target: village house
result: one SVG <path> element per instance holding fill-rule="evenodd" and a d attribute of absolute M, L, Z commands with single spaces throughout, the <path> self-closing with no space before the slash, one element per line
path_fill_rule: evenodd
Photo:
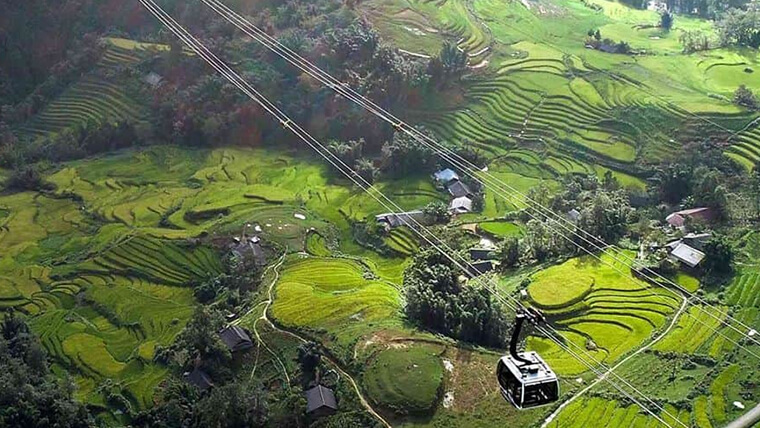
<path fill-rule="evenodd" d="M 214 386 L 212 381 L 208 374 L 202 370 L 196 367 L 192 372 L 185 372 L 183 375 L 185 381 L 201 390 L 203 392 L 209 389 Z"/>
<path fill-rule="evenodd" d="M 232 353 L 245 350 L 252 348 L 253 344 L 248 334 L 241 327 L 235 326 L 230 326 L 221 330 L 219 334 L 222 341 Z"/>
<path fill-rule="evenodd" d="M 577 209 L 573 208 L 566 213 L 566 218 L 573 223 L 578 223 L 581 217 L 581 214 Z"/>
<path fill-rule="evenodd" d="M 384 213 L 375 216 L 377 222 L 387 230 L 404 225 L 413 226 L 417 223 L 425 225 L 427 220 L 423 211 L 418 210 L 399 213 Z"/>
<path fill-rule="evenodd" d="M 447 168 L 434 173 L 434 178 L 437 183 L 442 186 L 446 186 L 451 182 L 457 180 L 458 182 L 459 178 L 457 173 L 451 169 Z"/>
<path fill-rule="evenodd" d="M 669 253 L 670 258 L 685 265 L 690 268 L 696 268 L 706 256 L 703 250 L 705 243 L 713 236 L 710 232 L 704 233 L 689 233 L 680 239 L 669 242 L 665 246 Z"/>
<path fill-rule="evenodd" d="M 468 213 L 472 211 L 473 202 L 470 198 L 466 196 L 461 196 L 463 197 L 456 198 L 452 200 L 449 206 L 449 211 L 454 214 Z"/>
<path fill-rule="evenodd" d="M 150 72 L 145 76 L 143 80 L 149 85 L 155 88 L 160 87 L 163 82 L 163 77 L 158 74 L 154 72 Z"/>
<path fill-rule="evenodd" d="M 707 207 L 698 207 L 700 208 L 695 208 L 677 211 L 672 213 L 666 217 L 666 221 L 672 228 L 683 229 L 688 219 L 692 220 L 711 221 L 714 217 L 714 211 Z"/>
<path fill-rule="evenodd" d="M 493 255 L 494 248 L 477 248 L 472 248 L 469 250 L 470 258 L 475 261 L 486 260 L 490 260 L 494 258 L 494 253 Z"/>
<path fill-rule="evenodd" d="M 338 409 L 338 408 L 335 396 L 332 390 L 321 385 L 318 385 L 305 392 L 307 403 L 307 414 L 308 414 L 314 417 L 320 417 L 334 414 Z"/>
<path fill-rule="evenodd" d="M 253 258 L 254 262 L 256 266 L 262 266 L 266 265 L 266 254 L 261 244 L 261 240 L 259 236 L 253 236 L 246 239 L 243 234 L 243 238 L 237 237 L 233 237 L 234 244 L 231 251 L 237 258 L 245 258 L 249 253 Z"/>
<path fill-rule="evenodd" d="M 458 180 L 456 180 L 449 183 L 447 187 L 448 192 L 452 197 L 457 198 L 465 196 L 471 196 L 472 194 L 471 190 L 465 184 Z"/>
<path fill-rule="evenodd" d="M 484 274 L 491 271 L 495 268 L 495 262 L 488 260 L 481 260 L 479 261 L 475 261 L 469 264 L 468 269 L 471 275 L 476 276 Z"/>
<path fill-rule="evenodd" d="M 682 263 L 690 268 L 696 268 L 702 261 L 705 257 L 705 253 L 690 246 L 682 242 L 678 242 L 670 253 L 670 257 L 674 260 Z"/>

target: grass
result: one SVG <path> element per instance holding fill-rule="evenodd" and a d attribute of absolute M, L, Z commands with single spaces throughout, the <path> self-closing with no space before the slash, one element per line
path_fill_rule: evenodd
<path fill-rule="evenodd" d="M 491 222 L 483 222 L 478 224 L 478 230 L 482 232 L 498 238 L 515 237 L 519 237 L 523 235 L 523 230 L 521 226 L 512 222 L 489 221 Z"/>
<path fill-rule="evenodd" d="M 440 356 L 440 348 L 428 345 L 418 345 L 414 346 L 402 345 L 381 351 L 371 358 L 368 363 L 362 379 L 368 395 L 373 402 L 382 408 L 401 413 L 428 413 L 436 406 L 441 394 L 444 368 Z"/>

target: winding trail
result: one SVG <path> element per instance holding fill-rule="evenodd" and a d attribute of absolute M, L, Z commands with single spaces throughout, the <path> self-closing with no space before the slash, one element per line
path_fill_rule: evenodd
<path fill-rule="evenodd" d="M 286 367 L 280 359 L 268 346 L 261 338 L 257 329 L 257 322 L 261 320 L 269 324 L 271 328 L 280 333 L 294 338 L 303 343 L 310 341 L 296 333 L 290 331 L 279 327 L 268 318 L 268 311 L 273 301 L 273 290 L 279 278 L 279 268 L 284 263 L 285 255 L 284 253 L 275 264 L 269 266 L 274 270 L 275 274 L 269 285 L 267 292 L 267 300 L 258 304 L 253 307 L 243 316 L 232 322 L 231 325 L 235 325 L 239 324 L 241 320 L 254 311 L 259 306 L 263 303 L 265 306 L 261 316 L 254 321 L 253 330 L 258 342 L 262 344 L 277 360 L 281 366 L 289 385 L 290 381 Z M 386 428 L 391 428 L 390 423 L 374 410 L 368 401 L 363 395 L 356 381 L 334 360 L 326 355 L 322 355 L 322 359 L 326 361 L 330 365 L 342 376 L 346 378 L 351 384 L 365 410 L 382 423 Z M 257 367 L 255 364 L 251 376 L 252 378 Z"/>
<path fill-rule="evenodd" d="M 540 428 L 547 428 L 556 417 L 571 403 L 605 379 L 608 375 L 635 356 L 647 350 L 658 342 L 669 333 L 676 324 L 680 316 L 687 307 L 689 300 L 684 296 L 681 306 L 674 315 L 668 327 L 657 337 L 648 344 L 640 348 L 610 368 L 601 376 L 591 383 L 585 388 L 560 405 L 555 411 L 546 418 Z"/>

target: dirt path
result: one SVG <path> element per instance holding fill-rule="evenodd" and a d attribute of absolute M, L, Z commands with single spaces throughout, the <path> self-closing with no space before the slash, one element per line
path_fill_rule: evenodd
<path fill-rule="evenodd" d="M 560 405 L 552 414 L 547 417 L 541 426 L 541 428 L 545 428 L 549 426 L 554 419 L 561 413 L 561 411 L 575 400 L 591 389 L 607 377 L 607 376 L 632 358 L 653 346 L 669 333 L 676 324 L 680 316 L 685 309 L 688 303 L 688 299 L 684 297 L 681 305 L 679 309 L 675 314 L 670 324 L 661 334 L 648 344 L 645 346 L 640 348 L 630 355 L 619 362 L 608 370 L 585 388 Z"/>
<path fill-rule="evenodd" d="M 279 278 L 279 268 L 284 262 L 285 255 L 283 254 L 276 264 L 269 266 L 274 270 L 275 274 L 267 290 L 267 300 L 253 307 L 243 316 L 236 320 L 231 324 L 235 325 L 239 323 L 241 319 L 253 312 L 257 307 L 264 303 L 265 307 L 260 317 L 254 322 L 253 329 L 258 342 L 262 344 L 277 360 L 280 364 L 288 382 L 290 385 L 290 379 L 285 366 L 280 359 L 266 344 L 261 338 L 257 329 L 257 322 L 261 320 L 269 324 L 276 331 L 294 338 L 303 343 L 309 340 L 296 333 L 290 331 L 279 327 L 268 318 L 268 311 L 273 301 L 273 290 Z M 350 382 L 362 405 L 368 412 L 382 423 L 386 427 L 391 428 L 391 426 L 380 414 L 376 412 L 365 398 L 355 380 L 335 361 L 326 355 L 322 355 L 322 359 L 328 362 L 340 375 L 345 377 Z M 251 375 L 252 377 L 256 369 L 255 364 Z"/>
<path fill-rule="evenodd" d="M 258 323 L 260 320 L 269 321 L 266 317 L 267 311 L 272 302 L 272 290 L 279 278 L 279 267 L 284 263 L 285 254 L 283 254 L 276 263 L 268 267 L 267 271 L 274 270 L 274 276 L 268 288 L 267 296 L 267 300 L 256 305 L 249 310 L 244 316 L 239 318 L 230 324 L 237 325 L 241 320 L 254 311 L 263 304 L 265 305 L 262 315 L 253 322 L 253 331 L 257 341 L 257 353 L 255 362 L 249 378 L 253 379 L 258 365 L 258 356 L 262 345 L 277 361 L 285 377 L 287 386 L 290 389 L 290 378 L 286 367 L 284 363 L 279 357 L 266 343 L 261 337 L 258 331 Z"/>

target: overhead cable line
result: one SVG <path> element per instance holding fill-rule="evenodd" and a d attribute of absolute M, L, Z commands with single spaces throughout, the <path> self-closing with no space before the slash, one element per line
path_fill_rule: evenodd
<path fill-rule="evenodd" d="M 637 272 L 651 283 L 667 288 L 662 282 L 675 289 L 706 307 L 714 309 L 716 313 L 693 303 L 688 303 L 718 322 L 718 327 L 712 327 L 695 315 L 687 312 L 696 322 L 759 359 L 759 355 L 745 347 L 738 341 L 724 334 L 719 329 L 724 322 L 720 315 L 721 311 L 699 296 L 693 294 L 681 285 L 658 273 L 645 267 L 638 261 L 621 252 L 614 252 L 607 249 L 611 246 L 601 239 L 578 227 L 563 216 L 542 205 L 505 182 L 480 168 L 436 140 L 400 119 L 298 54 L 218 0 L 200 0 L 212 9 L 255 40 L 302 71 L 310 75 L 349 100 L 354 102 L 424 145 L 480 183 L 487 189 L 491 190 L 498 196 L 517 206 L 522 202 L 528 201 L 528 205 L 538 213 L 539 217 L 527 212 L 534 219 L 539 220 L 544 218 L 601 252 L 608 255 L 614 260 Z M 725 326 L 759 346 L 760 341 L 751 335 L 755 329 L 727 313 L 726 317 L 742 327 L 744 331 L 725 321 Z M 552 228 L 561 237 L 580 249 L 623 275 L 627 276 L 617 266 L 599 257 L 583 245 Z M 662 298 L 657 295 L 654 297 L 665 303 Z M 621 258 L 628 261 L 622 263 Z"/>
<path fill-rule="evenodd" d="M 219 73 L 278 120 L 281 124 L 292 132 L 332 165 L 384 207 L 395 213 L 388 205 L 394 206 L 400 213 L 401 208 L 344 163 L 298 125 L 292 121 L 273 104 L 190 34 L 152 0 L 140 0 L 143 5 L 173 33 L 184 42 Z M 450 254 L 442 250 L 441 246 L 447 247 L 447 245 L 415 220 L 411 219 L 420 229 L 409 225 L 412 230 L 464 272 L 472 277 L 474 275 L 458 261 L 453 259 Z M 589 368 L 593 372 L 601 376 L 601 372 L 564 343 L 565 338 L 555 330 L 552 332 L 540 325 L 537 329 L 560 347 Z M 609 378 L 604 377 L 605 380 L 663 424 L 669 426 L 662 418 Z M 682 423 L 665 409 L 615 373 L 610 373 L 640 395 L 663 413 L 685 427 Z M 494 289 L 484 284 L 484 289 L 489 292 L 500 302 L 513 310 L 523 307 L 521 303 L 512 297 L 508 296 L 516 305 L 510 303 Z M 437 245 L 419 229 L 427 232 L 440 244 Z M 588 354 L 574 342 L 568 340 L 568 342 Z M 601 364 L 591 357 L 597 364 Z M 465 260 L 465 264 L 470 264 Z"/>

